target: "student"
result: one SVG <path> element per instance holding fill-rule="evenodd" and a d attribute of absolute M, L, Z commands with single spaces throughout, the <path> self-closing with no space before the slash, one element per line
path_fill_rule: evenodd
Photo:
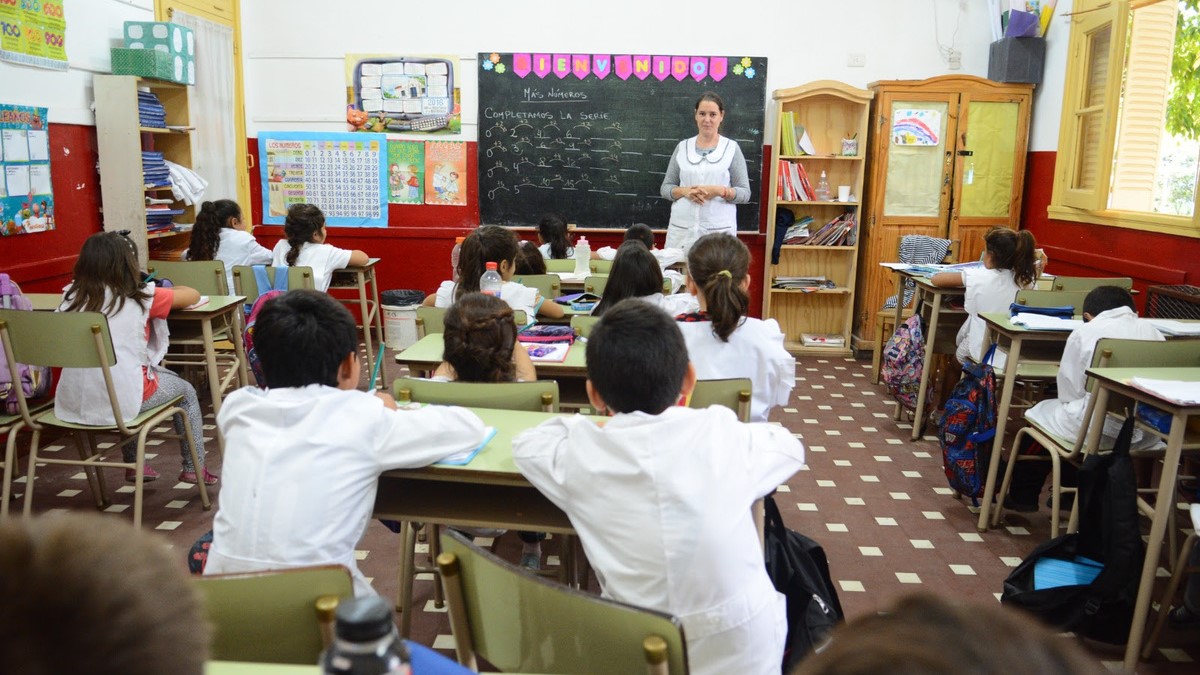
<path fill-rule="evenodd" d="M 547 274 L 547 269 L 545 259 L 539 251 L 536 245 L 531 242 L 526 240 L 519 241 L 519 253 L 517 258 L 515 275 L 519 276 Z"/>
<path fill-rule="evenodd" d="M 0 660 L 6 673 L 33 675 L 84 673 L 100 675 L 203 675 L 209 654 L 211 630 L 201 598 L 161 536 L 135 528 L 121 519 L 93 514 L 68 513 L 10 520 L 0 525 L 0 587 L 5 601 L 0 604 Z"/>
<path fill-rule="evenodd" d="M 672 316 L 698 310 L 698 305 L 694 296 L 687 294 L 663 296 L 663 275 L 657 261 L 640 240 L 629 240 L 620 245 L 609 274 L 602 298 L 592 311 L 592 316 L 602 316 L 607 310 L 626 298 L 637 298 L 659 307 Z"/>
<path fill-rule="evenodd" d="M 1086 388 L 1087 379 L 1086 370 L 1091 366 L 1096 344 L 1101 338 L 1118 338 L 1161 342 L 1165 339 L 1149 321 L 1138 318 L 1132 296 L 1127 290 L 1116 286 L 1103 286 L 1091 290 L 1084 299 L 1083 308 L 1084 325 L 1073 331 L 1067 339 L 1056 378 L 1057 398 L 1041 401 L 1025 412 L 1025 418 L 1053 434 L 1074 442 L 1083 426 L 1090 395 Z M 1049 462 L 1018 462 L 1014 469 L 1013 481 L 1006 504 L 1015 511 L 1032 512 L 1038 510 L 1038 499 L 1045 479 L 1051 469 Z M 1131 450 L 1143 450 L 1157 445 L 1158 439 L 1135 428 Z M 1110 447 L 1118 435 L 1121 424 L 1114 419 L 1106 419 L 1102 443 Z M 1065 480 L 1073 483 L 1074 470 L 1065 468 Z"/>
<path fill-rule="evenodd" d="M 680 249 L 656 249 L 653 231 L 649 226 L 643 223 L 635 223 L 626 229 L 622 242 L 637 240 L 642 242 L 658 261 L 663 269 L 685 260 L 684 252 Z M 605 246 L 594 252 L 593 257 L 606 260 L 614 260 L 617 249 Z"/>
<path fill-rule="evenodd" d="M 1006 312 L 1014 301 L 1017 291 L 1032 287 L 1038 275 L 1037 267 L 1036 242 L 1032 234 L 1026 230 L 1016 231 L 1001 227 L 994 227 L 984 237 L 983 267 L 967 269 L 961 272 L 940 272 L 931 278 L 931 284 L 941 287 L 965 287 L 965 308 L 968 316 L 957 336 L 956 357 L 961 364 L 969 358 L 977 362 L 983 359 L 986 326 L 979 314 L 989 312 Z M 998 370 L 1005 366 L 1005 355 L 997 350 L 992 365 Z"/>
<path fill-rule="evenodd" d="M 688 291 L 698 299 L 699 311 L 678 316 L 691 360 L 700 379 L 750 378 L 753 389 L 751 417 L 753 421 L 766 421 L 771 407 L 786 404 L 795 383 L 795 359 L 783 348 L 784 338 L 775 319 L 761 320 L 747 316 L 750 300 L 749 251 L 741 241 L 725 233 L 714 233 L 699 237 L 688 253 L 689 276 L 687 282 Z"/>
<path fill-rule="evenodd" d="M 676 615 L 683 624 L 691 673 L 779 674 L 787 625 L 784 600 L 768 579 L 751 511 L 751 504 L 804 467 L 804 448 L 788 430 L 778 425 L 742 424 L 728 408 L 690 409 L 675 404 L 690 393 L 697 377 L 678 327 L 661 309 L 629 299 L 610 309 L 592 330 L 587 345 L 588 378 L 586 387 L 591 405 L 614 416 L 602 425 L 581 416 L 554 418 L 514 438 L 513 459 L 527 479 L 568 515 L 607 597 Z"/>
<path fill-rule="evenodd" d="M 333 271 L 353 265 L 358 266 L 368 264 L 370 259 L 364 251 L 341 249 L 325 243 L 328 235 L 323 212 L 313 204 L 295 204 L 288 209 L 284 227 L 285 239 L 277 243 L 273 251 L 273 265 L 279 267 L 306 266 L 312 268 L 316 291 L 326 291 L 329 287 Z"/>
<path fill-rule="evenodd" d="M 166 318 L 171 310 L 184 308 L 199 301 L 200 295 L 196 290 L 183 286 L 160 288 L 142 281 L 135 244 L 121 232 L 101 232 L 92 235 L 85 241 L 74 268 L 74 279 L 64 290 L 64 297 L 58 311 L 96 311 L 107 315 L 116 361 L 111 367 L 114 387 L 123 422 L 128 423 L 142 411 L 158 406 L 178 396 L 183 397 L 179 405 L 187 415 L 203 478 L 207 485 L 214 485 L 218 478 L 203 466 L 205 455 L 200 407 L 194 386 L 160 364 L 167 350 Z M 87 425 L 115 425 L 101 368 L 63 368 L 55 399 L 55 414 L 64 421 Z M 180 443 L 183 467 L 178 479 L 182 482 L 195 483 L 198 477 L 185 444 Z M 135 461 L 137 441 L 135 437 L 122 446 L 123 461 Z M 143 467 L 143 481 L 154 481 L 160 474 L 148 464 Z M 173 424 L 177 433 L 184 434 L 184 422 L 176 415 Z M 136 481 L 136 470 L 126 469 L 126 481 Z"/>
<path fill-rule="evenodd" d="M 264 303 L 256 322 L 255 344 L 263 365 L 267 388 L 244 387 L 227 396 L 216 421 L 228 448 L 223 463 L 225 478 L 204 574 L 253 571 L 325 564 L 345 565 L 353 574 L 356 596 L 374 592 L 356 565 L 354 551 L 371 515 L 379 474 L 390 469 L 419 467 L 479 445 L 485 437 L 483 423 L 466 409 L 434 405 L 411 411 L 397 411 L 390 395 L 359 391 L 360 367 L 355 319 L 338 301 L 319 291 L 295 290 Z"/>
<path fill-rule="evenodd" d="M 191 236 L 190 246 L 183 256 L 185 260 L 196 261 L 218 260 L 224 263 L 228 292 L 232 293 L 234 289 L 233 276 L 233 267 L 241 265 L 269 265 L 272 261 L 272 252 L 260 245 L 251 233 L 242 229 L 242 212 L 238 204 L 232 200 L 222 199 L 214 202 L 205 200 L 197 214 Z"/>
<path fill-rule="evenodd" d="M 446 281 L 441 284 L 434 295 L 425 297 L 423 305 L 448 308 L 464 294 L 480 291 L 480 278 L 484 273 L 488 262 L 497 262 L 497 270 L 504 282 L 501 288 L 500 296 L 512 309 L 525 311 L 528 320 L 531 324 L 537 315 L 549 318 L 561 318 L 564 314 L 562 307 L 541 297 L 537 290 L 512 281 L 520 248 L 516 235 L 508 229 L 493 225 L 485 225 L 478 228 L 465 238 L 461 247 L 458 262 L 459 282 Z"/>
<path fill-rule="evenodd" d="M 564 218 L 557 214 L 545 214 L 538 223 L 538 234 L 540 245 L 538 249 L 545 259 L 565 259 L 574 257 L 574 251 L 567 234 L 567 224 Z"/>

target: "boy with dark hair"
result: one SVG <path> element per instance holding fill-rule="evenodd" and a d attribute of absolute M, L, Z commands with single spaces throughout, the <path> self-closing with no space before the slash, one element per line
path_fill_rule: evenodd
<path fill-rule="evenodd" d="M 741 423 L 728 408 L 690 409 L 675 404 L 695 386 L 695 373 L 677 324 L 660 309 L 632 298 L 618 303 L 594 326 L 587 343 L 588 395 L 593 406 L 614 416 L 601 425 L 583 416 L 557 417 L 519 435 L 513 442 L 514 461 L 525 476 L 569 516 L 607 597 L 675 614 L 684 626 L 691 673 L 701 675 L 733 672 L 762 675 L 779 673 L 787 627 L 784 598 L 775 591 L 767 575 L 751 512 L 752 504 L 803 467 L 804 450 L 800 442 L 781 426 Z"/>
<path fill-rule="evenodd" d="M 1086 390 L 1087 377 L 1086 370 L 1090 367 L 1097 342 L 1104 338 L 1110 338 L 1163 341 L 1163 337 L 1151 323 L 1137 317 L 1132 297 L 1126 289 L 1115 286 L 1101 286 L 1090 291 L 1083 302 L 1084 325 L 1074 330 L 1067 339 L 1056 380 L 1058 398 L 1042 400 L 1024 414 L 1027 420 L 1048 432 L 1073 443 L 1082 428 L 1090 394 Z M 1038 509 L 1038 498 L 1051 466 L 1048 462 L 1019 462 L 1014 468 L 1013 478 L 1006 504 L 1016 511 L 1032 512 Z M 1118 434 L 1120 423 L 1106 418 L 1102 444 L 1109 448 Z M 1158 440 L 1135 429 L 1132 449 L 1144 449 L 1155 444 Z M 1064 475 L 1064 484 L 1073 484 L 1073 475 Z"/>
<path fill-rule="evenodd" d="M 371 515 L 379 474 L 390 469 L 420 467 L 481 444 L 486 436 L 483 424 L 474 414 L 462 408 L 433 406 L 398 413 L 394 400 L 387 393 L 358 391 L 360 368 L 354 319 L 342 304 L 320 291 L 294 290 L 264 303 L 257 319 L 255 337 L 268 388 L 241 388 L 227 397 L 216 420 L 226 444 L 221 504 L 214 520 L 213 540 L 204 574 L 263 570 L 336 563 L 351 569 L 357 596 L 374 592 L 356 566 L 354 550 Z"/>

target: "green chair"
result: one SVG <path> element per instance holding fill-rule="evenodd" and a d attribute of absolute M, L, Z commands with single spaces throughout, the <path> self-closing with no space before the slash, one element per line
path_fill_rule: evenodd
<path fill-rule="evenodd" d="M 200 593 L 210 622 L 214 628 L 211 656 L 212 660 L 267 663 L 314 664 L 332 635 L 334 612 L 340 599 L 353 597 L 353 584 L 349 570 L 339 564 L 262 572 L 193 577 L 192 581 Z"/>
<path fill-rule="evenodd" d="M 203 295 L 229 295 L 228 282 L 223 261 L 166 261 L 154 260 L 149 263 L 147 270 L 158 278 L 169 279 L 173 284 L 191 287 Z M 207 365 L 203 352 L 206 343 L 202 327 L 193 321 L 173 321 L 168 319 L 171 340 L 168 353 L 163 361 L 163 365 L 205 369 Z M 240 329 L 240 320 L 227 316 L 225 321 L 214 326 L 212 337 L 213 343 L 225 343 L 215 355 L 217 362 L 225 367 L 225 375 L 221 383 L 222 392 L 236 381 L 240 364 L 233 348 L 231 331 Z"/>
<path fill-rule="evenodd" d="M 16 387 L 20 392 L 17 397 L 19 411 L 14 414 L 0 413 L 0 434 L 8 436 L 2 465 L 3 471 L 3 484 L 0 490 L 0 521 L 7 517 L 10 504 L 13 473 L 17 470 L 16 459 L 16 444 L 21 431 L 26 430 L 40 430 L 33 418 L 54 403 L 52 399 L 37 401 L 26 400 L 20 387 Z M 9 370 L 10 382 L 21 382 L 18 364 L 11 351 L 7 338 L 4 338 L 3 350 Z"/>
<path fill-rule="evenodd" d="M 208 261 L 173 261 L 153 260 L 148 263 L 147 271 L 160 279 L 168 279 L 174 284 L 193 288 L 203 295 L 229 295 L 228 281 L 224 263 L 218 260 Z M 250 272 L 251 279 L 254 274 Z"/>
<path fill-rule="evenodd" d="M 34 312 L 14 310 L 0 310 L 0 338 L 10 362 L 59 368 L 101 368 L 115 424 L 110 426 L 83 425 L 60 420 L 51 409 L 34 416 L 24 503 L 24 515 L 31 516 L 36 469 L 43 464 L 81 466 L 85 472 L 98 507 L 103 508 L 108 505 L 101 468 L 131 469 L 135 470 L 133 523 L 136 528 L 141 526 L 146 439 L 149 433 L 176 415 L 183 420 L 184 434 L 164 433 L 160 435 L 185 443 L 195 467 L 201 467 L 192 439 L 190 423 L 184 410 L 178 406 L 181 396 L 137 415 L 128 423 L 123 422 L 110 368 L 116 359 L 106 316 L 97 312 Z M 73 437 L 80 459 L 72 460 L 38 454 L 40 435 L 43 427 L 54 427 L 65 431 Z M 105 454 L 113 451 L 120 452 L 122 443 L 136 437 L 136 459 L 132 462 L 105 461 Z M 211 505 L 204 481 L 199 479 L 197 485 L 204 511 L 211 510 Z M 96 434 L 116 435 L 117 441 L 100 449 L 93 440 Z"/>
<path fill-rule="evenodd" d="M 559 408 L 558 382 L 552 381 L 497 383 L 442 382 L 409 377 L 396 379 L 393 384 L 395 398 L 402 404 L 408 402 L 531 411 L 557 412 Z M 434 565 L 418 566 L 415 561 L 416 531 L 412 523 L 401 520 L 400 555 L 402 559 L 398 578 L 399 590 L 396 608 L 401 614 L 400 635 L 408 637 L 411 625 L 412 584 L 417 574 L 430 573 L 437 575 L 438 569 Z M 429 559 L 431 564 L 437 557 L 439 526 L 434 525 L 429 540 Z M 443 600 L 440 585 L 435 585 L 435 607 L 443 607 Z"/>
<path fill-rule="evenodd" d="M 585 278 L 584 283 L 584 288 L 585 292 L 592 293 L 602 297 L 607 282 L 608 274 L 594 274 Z"/>
<path fill-rule="evenodd" d="M 546 301 L 551 302 L 562 294 L 561 289 L 561 278 L 556 274 L 544 274 L 540 275 L 525 275 L 513 277 L 512 281 L 516 282 L 528 287 L 537 289 L 541 295 Z"/>
<path fill-rule="evenodd" d="M 1032 307 L 1049 307 L 1070 306 L 1074 307 L 1074 313 L 1076 317 L 1081 316 L 1083 311 L 1083 303 L 1088 291 L 1027 290 L 1020 290 L 1016 293 L 1015 300 L 1016 304 Z"/>
<path fill-rule="evenodd" d="M 416 309 L 416 322 L 418 339 L 433 333 L 444 333 L 444 319 L 447 308 L 442 308 L 421 306 Z M 529 322 L 525 310 L 513 310 L 515 324 L 521 328 Z"/>
<path fill-rule="evenodd" d="M 575 268 L 575 261 L 572 257 L 565 259 L 549 259 L 545 260 L 546 267 L 548 273 L 561 273 L 572 274 Z"/>
<path fill-rule="evenodd" d="M 245 302 L 248 306 L 252 306 L 260 294 L 272 289 L 259 289 L 252 266 L 233 266 L 234 291 L 236 295 L 245 296 Z M 315 281 L 311 267 L 293 267 L 281 268 L 266 266 L 267 277 L 273 282 L 276 274 L 280 269 L 286 269 L 288 276 L 288 290 L 307 289 L 315 289 Z"/>
<path fill-rule="evenodd" d="M 602 274 L 606 275 L 610 272 L 613 262 L 612 260 L 596 259 L 589 260 L 589 269 L 592 274 Z"/>
<path fill-rule="evenodd" d="M 592 329 L 601 318 L 589 315 L 572 315 L 570 325 L 574 330 L 577 336 L 585 338 L 589 336 Z"/>
<path fill-rule="evenodd" d="M 748 378 L 733 378 L 729 379 L 697 380 L 687 406 L 694 408 L 706 408 L 713 405 L 718 405 L 726 407 L 735 412 L 740 420 L 744 422 L 750 422 L 752 394 L 752 381 Z"/>
<path fill-rule="evenodd" d="M 447 530 L 441 538 L 443 552 L 437 558 L 449 603 L 449 611 L 459 664 L 476 671 L 479 657 L 501 671 L 604 675 L 626 675 L 642 672 L 658 675 L 684 675 L 688 669 L 683 629 L 678 619 L 671 615 L 618 602 L 545 580 L 512 565 L 471 543 L 461 534 Z"/>
<path fill-rule="evenodd" d="M 1128 277 L 1107 278 L 1093 277 L 1077 277 L 1059 276 L 1054 278 L 1051 287 L 1053 291 L 1079 291 L 1086 292 L 1101 286 L 1117 286 L 1131 291 L 1133 287 L 1133 280 Z"/>

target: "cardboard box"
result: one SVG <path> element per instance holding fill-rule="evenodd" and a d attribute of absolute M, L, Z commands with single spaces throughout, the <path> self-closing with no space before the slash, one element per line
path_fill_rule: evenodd
<path fill-rule="evenodd" d="M 167 53 L 156 49 L 141 49 L 111 48 L 112 74 L 131 75 L 164 80 L 191 85 L 195 84 L 195 72 L 194 59 L 180 55 Z"/>
<path fill-rule="evenodd" d="M 988 79 L 999 82 L 1041 84 L 1045 58 L 1045 39 L 1034 37 L 1007 37 L 991 43 L 989 55 Z"/>
<path fill-rule="evenodd" d="M 124 47 L 130 49 L 155 49 L 170 54 L 175 54 L 195 59 L 194 34 L 192 30 L 181 25 L 167 22 L 151 22 L 125 21 L 123 31 Z"/>

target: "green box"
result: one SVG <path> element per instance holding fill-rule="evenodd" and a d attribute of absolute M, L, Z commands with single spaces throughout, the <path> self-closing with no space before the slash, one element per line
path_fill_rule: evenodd
<path fill-rule="evenodd" d="M 123 31 L 124 47 L 131 49 L 154 49 L 191 58 L 195 58 L 194 34 L 191 29 L 178 24 L 166 22 L 151 22 L 125 21 Z"/>
<path fill-rule="evenodd" d="M 111 48 L 112 73 L 120 75 L 132 75 L 170 81 L 182 84 L 195 84 L 195 72 L 194 59 L 179 55 L 170 54 L 154 49 L 141 49 Z"/>

